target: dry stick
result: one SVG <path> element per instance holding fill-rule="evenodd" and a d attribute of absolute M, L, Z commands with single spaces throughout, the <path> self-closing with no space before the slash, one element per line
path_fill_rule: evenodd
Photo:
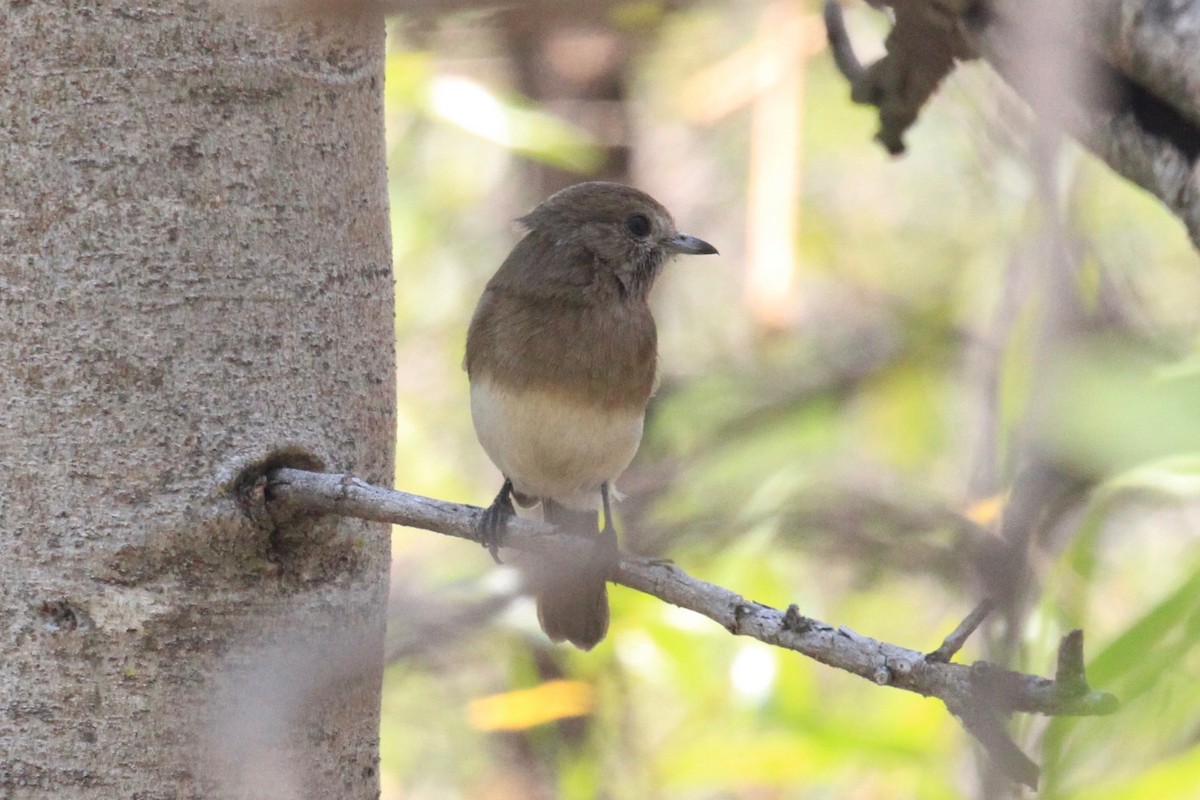
<path fill-rule="evenodd" d="M 925 656 L 928 660 L 938 662 L 949 662 L 959 651 L 968 639 L 991 612 L 994 608 L 991 599 L 984 599 L 945 639 L 939 647 Z M 1082 663 L 1079 669 L 1082 675 Z"/>
<path fill-rule="evenodd" d="M 941 699 L 974 735 L 978 733 L 980 719 L 1000 717 L 1015 712 L 1081 716 L 1111 714 L 1119 707 L 1115 696 L 1089 689 L 1083 669 L 1081 632 L 1073 632 L 1063 641 L 1067 652 L 1059 658 L 1057 681 L 1020 673 L 980 662 L 970 666 L 940 661 L 917 651 L 893 645 L 801 615 L 794 605 L 783 611 L 747 599 L 731 590 L 693 578 L 675 565 L 623 553 L 612 581 L 706 616 L 734 633 L 786 648 L 874 682 Z M 301 512 L 321 512 L 421 528 L 477 542 L 476 524 L 483 509 L 376 487 L 351 476 L 282 468 L 273 470 L 264 477 L 263 493 L 270 516 L 282 525 Z M 528 552 L 576 552 L 585 558 L 590 543 L 539 522 L 514 518 L 508 528 L 505 546 Z M 977 737 L 1002 766 L 1012 762 L 1015 745 L 990 725 L 986 737 Z M 978 608 L 938 649 L 957 649 L 983 617 Z M 1024 784 L 1036 780 L 1036 766 L 1029 760 L 1005 770 Z"/>
<path fill-rule="evenodd" d="M 836 65 L 841 73 L 850 83 L 852 87 L 860 84 L 863 80 L 866 71 L 857 57 L 845 26 L 840 5 L 834 0 L 830 0 L 824 4 L 823 13 L 828 43 Z"/>

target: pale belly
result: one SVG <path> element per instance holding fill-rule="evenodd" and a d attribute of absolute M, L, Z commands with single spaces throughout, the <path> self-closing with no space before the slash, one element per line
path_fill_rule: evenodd
<path fill-rule="evenodd" d="M 474 424 L 479 440 L 493 462 L 521 494 L 551 498 L 564 505 L 575 508 L 597 508 L 600 501 L 600 484 L 613 480 L 623 472 L 635 455 L 642 437 L 644 410 L 639 408 L 613 411 L 596 406 L 584 406 L 553 393 L 534 390 L 513 391 L 482 379 L 471 383 L 471 407 Z"/>

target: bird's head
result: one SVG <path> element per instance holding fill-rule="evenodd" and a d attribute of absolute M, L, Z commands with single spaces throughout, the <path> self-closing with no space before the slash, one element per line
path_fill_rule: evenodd
<path fill-rule="evenodd" d="M 585 182 L 568 187 L 552 195 L 520 220 L 530 231 L 551 239 L 557 246 L 586 249 L 594 256 L 599 268 L 612 270 L 627 293 L 644 297 L 667 259 L 674 254 L 717 254 L 716 248 L 701 239 L 678 231 L 670 214 L 662 205 L 644 192 L 622 184 L 607 182 Z"/>

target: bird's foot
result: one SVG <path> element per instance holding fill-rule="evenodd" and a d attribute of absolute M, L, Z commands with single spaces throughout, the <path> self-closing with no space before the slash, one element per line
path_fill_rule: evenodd
<path fill-rule="evenodd" d="M 508 519 L 516 515 L 512 500 L 512 482 L 506 479 L 500 491 L 490 506 L 484 510 L 477 523 L 478 540 L 488 551 L 497 565 L 503 563 L 499 557 L 498 551 L 506 536 Z"/>
<path fill-rule="evenodd" d="M 608 521 L 599 532 L 599 537 L 595 542 L 595 546 L 591 557 L 597 572 L 601 572 L 607 577 L 612 576 L 618 568 L 620 557 L 618 538 L 614 527 Z"/>
<path fill-rule="evenodd" d="M 605 575 L 609 576 L 614 575 L 619 564 L 620 555 L 618 537 L 614 524 L 609 495 L 610 487 L 606 481 L 601 487 L 603 523 L 592 559 L 602 568 Z"/>

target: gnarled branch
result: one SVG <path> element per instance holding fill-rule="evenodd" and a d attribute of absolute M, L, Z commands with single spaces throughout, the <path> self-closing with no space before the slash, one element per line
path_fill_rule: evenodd
<path fill-rule="evenodd" d="M 882 685 L 891 686 L 942 700 L 1015 781 L 1036 784 L 1037 768 L 1008 738 L 1001 721 L 1013 711 L 1051 715 L 1100 715 L 1115 712 L 1118 704 L 1114 696 L 1090 689 L 1083 672 L 1082 634 L 1077 631 L 1066 636 L 1055 680 L 1019 673 L 981 662 L 968 666 L 947 661 L 986 612 L 979 610 L 931 655 L 887 643 L 802 615 L 794 604 L 784 611 L 748 599 L 728 589 L 692 577 L 677 566 L 624 553 L 612 581 L 708 617 L 733 633 L 791 650 Z M 298 513 L 330 513 L 426 529 L 477 542 L 476 524 L 483 509 L 372 486 L 351 476 L 278 468 L 257 477 L 258 492 L 247 493 L 242 502 L 261 502 L 263 507 L 251 510 L 255 519 L 271 518 L 276 525 L 287 525 Z M 505 546 L 531 553 L 551 551 L 567 556 L 573 551 L 585 558 L 590 544 L 542 523 L 526 520 L 511 521 Z"/>
<path fill-rule="evenodd" d="M 1032 0 L 868 0 L 872 5 L 892 7 L 895 23 L 886 40 L 887 55 L 867 67 L 859 65 L 843 22 L 838 0 L 826 0 L 825 19 L 834 60 L 850 82 L 853 101 L 878 106 L 881 126 L 877 137 L 892 154 L 904 151 L 903 137 L 944 76 L 952 71 L 956 60 L 983 58 L 1030 106 L 1048 128 L 1069 133 L 1122 176 L 1154 194 L 1185 223 L 1193 243 L 1200 247 L 1200 140 L 1200 70 L 1191 56 L 1200 37 L 1200 0 L 1156 4 L 1147 0 L 1060 0 L 1051 4 Z"/>

